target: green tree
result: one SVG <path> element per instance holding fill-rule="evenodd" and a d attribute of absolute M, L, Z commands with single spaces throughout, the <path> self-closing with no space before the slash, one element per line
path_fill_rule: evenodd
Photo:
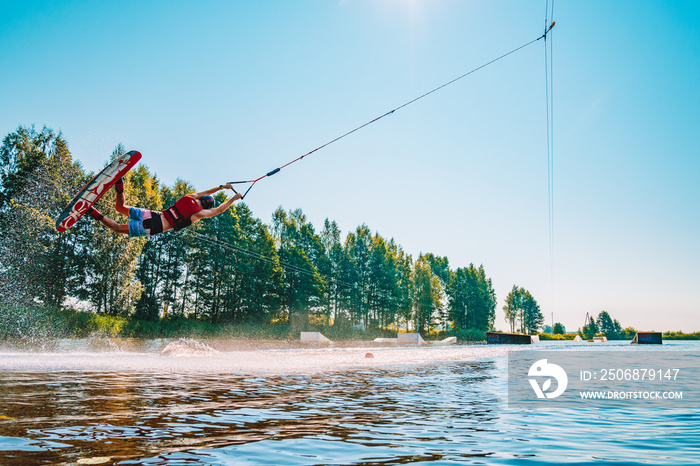
<path fill-rule="evenodd" d="M 207 319 L 214 323 L 235 322 L 240 298 L 236 284 L 241 282 L 242 262 L 230 248 L 238 246 L 241 241 L 241 232 L 237 225 L 237 217 L 234 210 L 229 209 L 225 213 L 194 225 L 179 234 L 190 238 L 185 259 L 186 263 L 185 274 L 179 287 L 178 301 L 188 302 L 183 293 L 194 294 L 195 308 L 194 312 L 198 317 Z M 218 193 L 215 197 L 218 203 L 223 202 L 227 196 L 223 193 Z"/>
<path fill-rule="evenodd" d="M 399 323 L 403 316 L 410 312 L 412 301 L 411 294 L 413 289 L 411 283 L 411 266 L 412 260 L 392 238 L 389 242 L 385 242 L 386 248 L 383 272 L 384 279 L 382 293 L 384 293 L 381 321 L 382 326 L 386 328 Z M 375 243 L 379 243 L 380 236 L 377 233 Z"/>
<path fill-rule="evenodd" d="M 280 307 L 283 273 L 273 239 L 266 225 L 254 217 L 246 204 L 240 203 L 234 207 L 231 215 L 236 221 L 236 228 L 238 232 L 238 250 L 246 251 L 238 256 L 238 269 L 235 280 L 232 284 L 236 291 L 236 311 L 234 322 L 247 323 L 269 323 Z"/>
<path fill-rule="evenodd" d="M 289 322 L 295 325 L 304 325 L 308 322 L 310 314 L 319 315 L 324 315 L 323 311 L 328 309 L 324 305 L 324 290 L 325 284 L 318 269 L 326 270 L 327 260 L 321 239 L 315 232 L 313 226 L 307 222 L 306 216 L 298 209 L 293 211 L 288 214 L 280 208 L 273 215 L 273 231 L 277 235 L 276 240 L 279 244 L 278 252 L 284 272 L 283 289 L 281 294 L 286 311 L 286 317 Z"/>
<path fill-rule="evenodd" d="M 447 257 L 442 257 L 436 256 L 431 253 L 427 253 L 425 257 L 432 270 L 433 274 L 437 276 L 440 280 L 442 287 L 447 287 L 453 275 L 449 265 L 449 261 Z"/>
<path fill-rule="evenodd" d="M 377 233 L 371 239 L 370 273 L 368 301 L 371 314 L 370 326 L 386 328 L 396 322 L 402 292 L 399 288 L 401 251 L 393 241 L 387 241 Z"/>
<path fill-rule="evenodd" d="M 198 247 L 208 258 L 198 257 L 191 267 L 195 271 L 203 264 L 210 264 L 207 277 L 208 285 L 213 291 L 209 296 L 207 309 L 200 309 L 200 316 L 204 311 L 215 322 L 246 323 L 269 323 L 279 310 L 282 297 L 282 270 L 273 239 L 265 225 L 253 218 L 250 210 L 245 204 L 239 203 L 224 213 L 205 222 L 200 222 L 198 229 L 189 231 L 197 234 Z M 220 193 L 218 201 L 223 202 L 226 196 Z M 200 285 L 198 293 L 203 292 Z"/>
<path fill-rule="evenodd" d="M 496 298 L 491 279 L 487 278 L 483 265 L 477 268 L 471 263 L 467 268 L 459 268 L 453 273 L 447 289 L 447 295 L 449 299 L 449 315 L 456 329 L 475 329 L 486 331 L 491 328 L 495 319 Z"/>
<path fill-rule="evenodd" d="M 544 321 L 544 318 L 536 301 L 530 292 L 514 284 L 513 288 L 506 298 L 506 303 L 503 308 L 506 315 L 506 319 L 509 323 L 511 327 L 511 331 L 514 331 L 519 321 L 520 324 L 520 331 L 523 333 L 533 334 L 537 332 Z"/>
<path fill-rule="evenodd" d="M 612 319 L 608 312 L 604 311 L 601 311 L 598 316 L 597 321 L 597 325 L 599 332 L 604 334 L 608 339 L 614 340 L 621 339 L 622 335 L 622 329 L 618 321 Z"/>
<path fill-rule="evenodd" d="M 523 333 L 532 334 L 536 334 L 544 321 L 544 318 L 541 312 L 539 305 L 529 291 L 524 290 L 523 311 Z"/>
<path fill-rule="evenodd" d="M 324 222 L 324 227 L 320 235 L 321 241 L 328 256 L 328 267 L 323 275 L 323 279 L 327 283 L 325 300 L 329 308 L 329 314 L 334 324 L 341 324 L 343 321 L 342 316 L 342 288 L 347 287 L 341 277 L 342 264 L 344 260 L 344 252 L 341 241 L 341 232 L 336 222 L 331 221 L 327 218 Z"/>
<path fill-rule="evenodd" d="M 60 195 L 62 185 L 57 183 L 62 180 L 64 175 L 76 175 L 80 165 L 73 164 L 67 147 L 67 143 L 61 133 L 56 134 L 52 129 L 45 127 L 39 132 L 33 127 L 27 127 L 19 126 L 17 131 L 6 136 L 0 149 L 0 211 L 8 210 L 11 200 L 26 192 L 28 186 L 36 190 L 34 198 L 40 200 L 37 194 L 48 195 L 52 197 Z M 48 189 L 40 189 L 42 185 L 48 185 Z M 53 174 L 49 168 L 59 170 Z"/>
<path fill-rule="evenodd" d="M 424 255 L 433 273 L 439 280 L 440 284 L 440 304 L 439 308 L 435 310 L 434 316 L 435 326 L 442 325 L 445 329 L 450 319 L 449 312 L 449 297 L 448 290 L 452 279 L 453 273 L 450 268 L 448 258 L 437 256 L 431 253 Z"/>
<path fill-rule="evenodd" d="M 523 298 L 521 290 L 517 285 L 514 285 L 512 289 L 507 296 L 503 308 L 505 315 L 505 319 L 509 324 L 511 332 L 514 332 L 523 307 Z"/>
<path fill-rule="evenodd" d="M 344 274 L 344 280 L 348 297 L 346 301 L 350 322 L 363 324 L 373 327 L 388 327 L 402 320 L 407 325 L 413 318 L 413 297 L 410 292 L 413 288 L 412 261 L 396 243 L 393 239 L 388 241 L 376 232 L 373 236 L 366 225 L 361 225 L 348 234 L 343 249 L 344 262 L 340 269 Z"/>
<path fill-rule="evenodd" d="M 435 321 L 435 313 L 442 305 L 440 299 L 442 295 L 442 290 L 439 278 L 433 274 L 432 270 L 426 256 L 420 255 L 414 264 L 413 279 L 414 299 L 413 297 L 414 315 L 414 328 L 420 333 L 425 333 L 431 330 Z"/>
<path fill-rule="evenodd" d="M 72 285 L 84 281 L 87 262 L 85 228 L 77 226 L 63 235 L 55 231 L 55 219 L 85 180 L 85 176 L 79 164 L 73 162 L 66 141 L 62 136 L 45 127 L 39 132 L 33 128 L 19 127 L 17 131 L 6 136 L 0 149 L 0 298 L 4 302 L 32 302 L 37 299 L 51 305 L 60 305 Z"/>
<path fill-rule="evenodd" d="M 193 236 L 170 230 L 170 231 L 152 237 L 145 243 L 138 261 L 137 276 L 143 290 L 140 298 L 136 305 L 136 314 L 140 319 L 157 320 L 160 316 L 169 317 L 194 314 L 196 305 L 193 301 L 193 280 L 190 273 L 196 252 L 196 242 Z M 144 181 L 146 192 L 145 206 L 156 211 L 172 205 L 180 198 L 195 191 L 193 185 L 178 179 L 172 188 L 160 186 L 153 176 L 150 182 Z M 130 185 L 126 187 L 130 191 L 137 188 Z"/>
<path fill-rule="evenodd" d="M 359 301 L 358 297 L 359 293 L 358 279 L 359 273 L 356 261 L 351 256 L 347 239 L 340 249 L 334 248 L 331 255 L 333 261 L 337 262 L 337 281 L 339 285 L 336 289 L 337 293 L 337 309 L 334 318 L 334 325 L 345 326 L 355 323 L 357 314 L 355 310 Z"/>
<path fill-rule="evenodd" d="M 88 265 L 89 277 L 85 284 L 86 294 L 98 312 L 116 316 L 128 316 L 134 311 L 141 294 L 142 286 L 136 279 L 136 266 L 143 247 L 146 242 L 145 238 L 131 238 L 126 235 L 119 235 L 99 225 L 94 231 L 91 241 L 90 261 Z M 144 168 L 130 171 L 124 176 L 125 186 L 125 205 L 141 207 L 155 200 L 141 197 L 148 191 L 143 184 L 150 176 Z M 117 212 L 115 207 L 116 193 L 111 189 L 100 198 L 97 204 L 99 210 L 106 216 L 114 219 L 118 222 L 126 222 L 122 215 Z M 123 145 L 119 144 L 112 153 L 111 160 L 127 152 Z"/>
<path fill-rule="evenodd" d="M 371 260 L 372 240 L 372 236 L 369 228 L 365 225 L 361 225 L 347 235 L 344 247 L 350 260 L 348 272 L 352 272 L 352 277 L 354 286 L 350 294 L 349 306 L 351 321 L 354 324 L 362 323 L 366 325 L 369 325 L 370 301 Z"/>
<path fill-rule="evenodd" d="M 581 329 L 580 333 L 583 339 L 589 340 L 593 338 L 599 331 L 598 326 L 594 317 L 590 317 L 588 323 Z"/>
<path fill-rule="evenodd" d="M 563 334 L 565 333 L 565 329 L 563 325 L 560 323 L 555 323 L 553 329 L 553 334 Z"/>
<path fill-rule="evenodd" d="M 413 260 L 411 256 L 406 254 L 399 246 L 396 246 L 397 279 L 396 290 L 396 310 L 397 314 L 395 320 L 397 323 L 401 321 L 405 322 L 407 327 L 412 315 L 413 297 L 415 293 L 415 286 L 413 280 Z"/>

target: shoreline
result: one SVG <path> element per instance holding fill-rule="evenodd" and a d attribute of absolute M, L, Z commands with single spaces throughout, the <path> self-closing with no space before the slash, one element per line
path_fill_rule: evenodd
<path fill-rule="evenodd" d="M 466 362 L 489 358 L 507 356 L 508 348 L 483 345 L 470 345 L 394 347 L 362 345 L 338 347 L 307 345 L 303 347 L 251 348 L 230 348 L 226 350 L 214 349 L 220 345 L 174 341 L 165 346 L 161 343 L 153 346 L 150 351 L 101 351 L 87 347 L 75 348 L 70 351 L 28 352 L 4 351 L 0 348 L 0 370 L 19 371 L 119 371 L 140 372 L 163 371 L 181 371 L 186 373 L 217 372 L 248 374 L 270 374 L 333 372 L 352 370 L 368 370 L 402 366 L 413 366 L 445 362 Z"/>
<path fill-rule="evenodd" d="M 228 339 L 201 340 L 183 339 L 176 340 L 166 339 L 145 340 L 129 339 L 62 339 L 53 341 L 51 347 L 35 348 L 30 351 L 0 345 L 0 371 L 118 371 L 141 372 L 176 371 L 187 373 L 267 374 L 272 375 L 383 369 L 445 363 L 459 363 L 506 357 L 509 353 L 527 350 L 624 351 L 639 351 L 639 347 L 623 342 L 602 344 L 557 342 L 522 345 L 375 345 L 366 341 L 357 341 L 341 345 L 307 343 L 285 344 L 281 341 Z M 677 342 L 654 348 L 642 348 L 646 351 L 700 351 L 700 344 L 692 342 Z"/>

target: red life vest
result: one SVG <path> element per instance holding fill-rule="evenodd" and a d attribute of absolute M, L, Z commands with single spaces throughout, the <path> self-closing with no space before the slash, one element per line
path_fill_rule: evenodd
<path fill-rule="evenodd" d="M 194 214 L 202 210 L 200 204 L 192 196 L 188 195 L 178 200 L 174 205 L 163 211 L 163 214 L 168 221 L 173 227 L 177 231 L 192 224 L 190 217 Z"/>

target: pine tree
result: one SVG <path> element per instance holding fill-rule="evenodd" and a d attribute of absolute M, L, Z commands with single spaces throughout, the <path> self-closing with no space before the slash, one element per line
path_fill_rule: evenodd
<path fill-rule="evenodd" d="M 544 318 L 542 314 L 539 306 L 533 296 L 527 290 L 523 290 L 523 325 L 524 333 L 531 334 L 536 334 L 544 322 Z"/>
<path fill-rule="evenodd" d="M 599 332 L 604 334 L 608 339 L 620 339 L 622 336 L 622 328 L 617 320 L 613 320 L 609 314 L 605 311 L 601 311 L 599 314 L 596 322 Z"/>
<path fill-rule="evenodd" d="M 293 324 L 302 326 L 309 322 L 309 315 L 327 316 L 324 312 L 327 308 L 323 306 L 325 285 L 319 269 L 324 270 L 327 266 L 327 260 L 321 239 L 315 232 L 312 225 L 306 221 L 306 217 L 299 208 L 288 214 L 280 208 L 273 214 L 273 231 L 277 234 L 278 250 L 281 265 L 284 271 L 283 289 L 281 293 L 286 310 L 287 321 Z"/>
<path fill-rule="evenodd" d="M 495 318 L 496 298 L 491 279 L 487 278 L 483 265 L 477 269 L 472 263 L 468 268 L 459 268 L 452 275 L 447 291 L 450 300 L 449 315 L 455 327 L 461 329 L 475 329 L 485 331 L 492 327 Z M 508 311 L 506 316 L 508 321 Z"/>

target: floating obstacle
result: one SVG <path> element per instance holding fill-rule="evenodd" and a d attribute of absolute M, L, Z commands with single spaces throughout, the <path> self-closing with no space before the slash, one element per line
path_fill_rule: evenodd
<path fill-rule="evenodd" d="M 635 336 L 631 342 L 631 344 L 662 344 L 662 332 L 637 332 Z"/>
<path fill-rule="evenodd" d="M 424 341 L 420 334 L 416 333 L 398 333 L 397 336 L 397 341 L 400 343 L 415 343 L 417 344 L 424 343 Z"/>
<path fill-rule="evenodd" d="M 180 338 L 179 340 L 169 343 L 161 352 L 162 355 L 174 357 L 178 357 L 197 356 L 214 354 L 220 352 L 203 343 L 192 339 L 184 338 Z"/>
<path fill-rule="evenodd" d="M 448 345 L 457 343 L 457 337 L 448 337 L 442 340 L 426 342 L 419 333 L 398 333 L 396 338 L 386 338 L 380 337 L 373 340 L 374 343 L 387 343 L 396 344 L 400 343 L 419 344 L 423 344 L 427 343 L 433 345 Z"/>
<path fill-rule="evenodd" d="M 435 346 L 445 346 L 450 345 L 457 344 L 457 337 L 452 336 L 454 337 L 448 337 L 442 340 L 438 341 L 432 341 L 426 342 L 429 344 Z"/>
<path fill-rule="evenodd" d="M 522 334 L 510 333 L 491 332 L 487 332 L 487 344 L 530 344 L 539 342 L 539 336 L 534 336 Z"/>
<path fill-rule="evenodd" d="M 326 337 L 319 332 L 301 332 L 300 338 L 302 342 L 310 342 L 327 343 L 332 341 Z"/>
<path fill-rule="evenodd" d="M 373 340 L 373 342 L 378 343 L 411 343 L 418 344 L 425 343 L 425 342 L 419 333 L 398 333 L 396 338 L 384 338 L 380 337 Z"/>
<path fill-rule="evenodd" d="M 582 341 L 582 339 L 580 335 L 576 335 L 573 341 Z"/>
<path fill-rule="evenodd" d="M 607 337 L 603 336 L 597 336 L 590 340 L 588 340 L 588 342 L 601 343 L 606 343 L 608 342 Z"/>

